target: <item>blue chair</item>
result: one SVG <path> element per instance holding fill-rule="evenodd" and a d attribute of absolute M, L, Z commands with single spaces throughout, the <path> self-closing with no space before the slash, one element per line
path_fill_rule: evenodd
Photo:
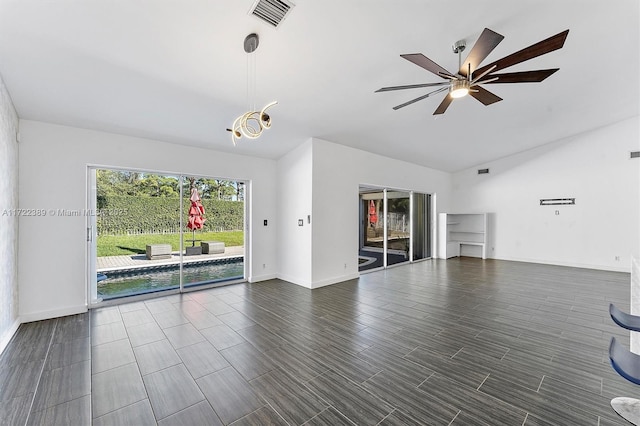
<path fill-rule="evenodd" d="M 612 337 L 609 348 L 609 356 L 613 369 L 626 379 L 636 384 L 640 384 L 640 356 L 628 350 L 617 341 L 615 337 Z"/>
<path fill-rule="evenodd" d="M 631 315 L 622 311 L 616 307 L 611 303 L 609 307 L 609 312 L 612 319 L 615 323 L 624 328 L 633 331 L 640 331 L 640 316 Z"/>
<path fill-rule="evenodd" d="M 609 356 L 612 366 L 621 376 L 635 384 L 640 384 L 640 356 L 629 351 L 616 340 L 613 336 L 609 348 Z M 611 405 L 615 412 L 623 418 L 632 424 L 638 426 L 640 425 L 640 400 L 634 398 L 622 397 L 616 397 L 611 400 Z"/>

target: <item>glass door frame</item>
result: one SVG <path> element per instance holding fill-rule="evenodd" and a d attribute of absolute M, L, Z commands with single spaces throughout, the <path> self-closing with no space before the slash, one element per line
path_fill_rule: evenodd
<path fill-rule="evenodd" d="M 367 220 L 366 222 L 367 209 L 363 202 L 366 201 L 362 194 L 373 193 L 382 193 L 383 236 L 382 255 L 382 266 L 365 270 L 358 271 L 361 273 L 366 273 L 370 272 L 432 259 L 435 246 L 434 235 L 435 200 L 436 194 L 410 190 L 406 190 L 387 187 L 381 187 L 373 185 L 360 185 L 359 196 L 359 212 L 362 216 L 358 223 L 365 229 L 359 230 L 359 241 L 358 245 L 360 251 L 365 245 Z M 388 233 L 389 229 L 388 218 L 388 196 L 389 192 L 407 193 L 409 197 L 409 237 L 408 260 L 389 265 L 388 258 Z M 425 204 L 424 209 L 424 248 L 425 256 L 418 259 L 414 259 L 414 241 L 416 229 L 414 222 L 414 214 L 416 207 L 415 202 L 416 194 L 423 194 Z"/>
<path fill-rule="evenodd" d="M 174 172 L 115 166 L 92 164 L 87 164 L 86 173 L 87 184 L 86 213 L 86 244 L 85 256 L 86 282 L 85 291 L 88 309 L 150 299 L 163 295 L 179 294 L 198 290 L 243 282 L 246 282 L 250 272 L 249 256 L 250 250 L 250 230 L 249 221 L 251 180 L 226 178 L 191 174 L 182 172 Z M 97 194 L 97 182 L 96 173 L 98 169 L 132 172 L 136 172 L 177 177 L 179 181 L 180 214 L 179 223 L 181 231 L 179 265 L 179 287 L 150 293 L 142 293 L 129 296 L 103 300 L 97 296 Z M 241 279 L 226 281 L 222 284 L 218 283 L 205 284 L 197 286 L 184 286 L 183 278 L 184 252 L 184 213 L 183 187 L 184 177 L 193 177 L 231 181 L 242 183 L 244 188 L 243 205 L 243 275 Z"/>
<path fill-rule="evenodd" d="M 384 240 L 385 244 L 384 255 L 384 268 L 410 263 L 413 261 L 412 252 L 413 240 L 412 236 L 413 226 L 413 218 L 411 215 L 411 208 L 414 196 L 413 197 L 414 191 L 408 191 L 386 188 L 383 191 L 385 211 L 384 217 L 385 221 L 385 235 Z M 398 255 L 398 248 L 389 248 L 389 242 L 392 230 L 389 225 L 389 220 L 393 212 L 390 211 L 389 206 L 391 204 L 389 200 L 400 200 L 403 199 L 409 199 L 409 211 L 404 216 L 408 218 L 409 238 L 409 243 L 406 251 L 406 259 L 391 263 L 389 261 L 390 254 Z"/>

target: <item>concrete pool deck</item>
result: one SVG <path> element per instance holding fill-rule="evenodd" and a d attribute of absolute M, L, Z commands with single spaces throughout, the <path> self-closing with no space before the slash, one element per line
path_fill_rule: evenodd
<path fill-rule="evenodd" d="M 180 252 L 172 252 L 172 259 L 159 259 L 151 260 L 147 259 L 145 254 L 110 256 L 98 257 L 96 260 L 96 272 L 110 271 L 140 267 L 146 267 L 152 265 L 161 265 L 178 264 L 180 261 Z M 244 256 L 244 246 L 231 246 L 225 248 L 225 252 L 219 254 L 183 255 L 184 263 L 194 262 L 213 259 L 235 258 Z"/>

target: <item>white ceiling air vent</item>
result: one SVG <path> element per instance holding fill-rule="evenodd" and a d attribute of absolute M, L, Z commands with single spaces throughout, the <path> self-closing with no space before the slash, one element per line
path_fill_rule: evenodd
<path fill-rule="evenodd" d="M 487 168 L 483 169 L 478 169 L 478 174 L 487 174 L 489 173 L 489 169 Z"/>
<path fill-rule="evenodd" d="M 252 15 L 277 28 L 279 25 L 285 18 L 293 7 L 295 6 L 292 2 L 283 0 L 257 0 L 250 9 L 249 13 Z"/>
<path fill-rule="evenodd" d="M 630 153 L 630 157 L 631 159 L 636 158 L 640 158 L 640 151 L 631 151 Z"/>

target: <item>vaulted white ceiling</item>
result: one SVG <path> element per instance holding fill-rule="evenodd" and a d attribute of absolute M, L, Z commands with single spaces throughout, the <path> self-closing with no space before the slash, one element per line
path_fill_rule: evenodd
<path fill-rule="evenodd" d="M 277 30 L 247 13 L 255 0 L 0 0 L 0 72 L 21 118 L 145 137 L 175 143 L 277 159 L 311 136 L 445 171 L 456 171 L 639 115 L 639 8 L 637 0 L 500 0 L 447 2 L 427 0 L 292 0 L 296 5 Z M 491 85 L 486 87 L 505 100 L 486 107 L 470 96 L 454 102 L 444 116 L 432 116 L 443 95 L 426 99 L 395 112 L 391 107 L 430 91 L 422 89 L 374 94 L 379 87 L 439 81 L 438 77 L 398 56 L 404 53 L 422 53 L 450 71 L 456 71 L 458 60 L 450 48 L 454 41 L 464 38 L 470 47 L 486 26 L 506 37 L 483 63 L 488 63 L 569 28 L 570 32 L 564 48 L 507 69 L 513 71 L 560 67 L 560 71 L 541 83 Z M 247 55 L 242 47 L 245 36 L 254 31 L 261 37 L 256 59 L 257 106 L 276 100 L 280 103 L 271 110 L 274 125 L 258 140 L 243 140 L 234 148 L 226 128 L 247 108 Z"/>

